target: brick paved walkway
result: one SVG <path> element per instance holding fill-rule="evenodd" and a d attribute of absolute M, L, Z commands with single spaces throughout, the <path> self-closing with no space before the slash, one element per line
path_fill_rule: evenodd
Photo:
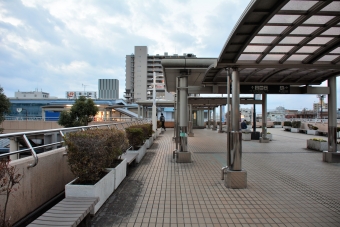
<path fill-rule="evenodd" d="M 248 189 L 227 189 L 221 179 L 220 168 L 226 165 L 226 134 L 206 129 L 194 130 L 195 137 L 188 137 L 188 148 L 192 153 L 192 163 L 176 163 L 172 158 L 172 151 L 176 148 L 172 139 L 173 131 L 169 129 L 159 136 L 140 164 L 130 170 L 127 177 L 92 220 L 92 226 L 135 226 L 172 226 L 180 227 L 195 226 L 243 226 L 331 226 L 340 227 L 340 164 L 331 164 L 322 162 L 322 153 L 306 149 L 306 139 L 317 137 L 298 133 L 285 132 L 281 129 L 268 129 L 273 135 L 273 141 L 267 144 L 256 141 L 242 141 L 243 151 L 242 165 L 248 174 Z"/>

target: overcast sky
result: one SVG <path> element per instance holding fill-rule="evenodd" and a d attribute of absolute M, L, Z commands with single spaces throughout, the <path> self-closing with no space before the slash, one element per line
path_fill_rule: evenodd
<path fill-rule="evenodd" d="M 147 46 L 150 55 L 167 53 L 172 54 L 194 53 L 198 57 L 210 57 L 217 58 L 231 31 L 250 1 L 251 0 L 166 0 L 162 1 L 148 0 L 69 0 L 62 1 L 50 0 L 0 0 L 0 84 L 8 97 L 13 97 L 15 91 L 28 91 L 41 90 L 59 98 L 65 98 L 65 91 L 75 90 L 98 91 L 98 79 L 118 79 L 120 83 L 120 98 L 122 98 L 125 90 L 125 56 L 134 52 L 134 46 Z M 318 101 L 315 95 L 268 95 L 268 109 L 273 109 L 279 105 L 289 109 L 312 108 L 313 103 Z M 340 89 L 339 79 L 337 80 L 338 92 Z M 340 98 L 337 91 L 337 97 L 338 107 Z"/>

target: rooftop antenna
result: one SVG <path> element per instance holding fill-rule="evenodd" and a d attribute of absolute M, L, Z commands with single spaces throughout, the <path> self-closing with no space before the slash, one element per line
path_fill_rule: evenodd
<path fill-rule="evenodd" d="M 84 96 L 85 94 L 85 90 L 86 86 L 87 86 L 89 85 L 82 84 L 82 85 L 84 88 Z"/>

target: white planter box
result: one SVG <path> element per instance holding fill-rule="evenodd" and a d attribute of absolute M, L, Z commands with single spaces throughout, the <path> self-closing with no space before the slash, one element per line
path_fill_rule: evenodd
<path fill-rule="evenodd" d="M 155 140 L 157 137 L 157 136 L 156 132 L 152 134 L 152 138 Z"/>
<path fill-rule="evenodd" d="M 282 128 L 282 125 L 274 125 L 274 128 Z"/>
<path fill-rule="evenodd" d="M 106 168 L 114 171 L 114 190 L 117 189 L 121 182 L 125 179 L 127 171 L 127 160 L 125 159 L 123 159 L 119 165 L 114 168 Z"/>
<path fill-rule="evenodd" d="M 297 128 L 291 128 L 291 132 L 294 133 L 298 133 L 299 131 L 299 129 Z"/>
<path fill-rule="evenodd" d="M 146 143 L 146 149 L 148 149 L 152 146 L 153 142 L 153 137 L 149 137 L 151 138 L 147 139 L 145 145 Z"/>
<path fill-rule="evenodd" d="M 142 144 L 144 145 L 142 146 L 137 150 L 128 150 L 125 152 L 130 153 L 138 153 L 138 155 L 136 159 L 136 163 L 139 163 L 144 156 L 146 152 L 146 144 Z"/>
<path fill-rule="evenodd" d="M 316 135 L 317 134 L 317 130 L 307 130 L 307 134 L 310 135 Z"/>
<path fill-rule="evenodd" d="M 328 142 L 323 142 L 311 140 L 307 140 L 307 148 L 310 149 L 320 151 L 327 151 L 328 149 Z"/>
<path fill-rule="evenodd" d="M 271 134 L 267 134 L 267 138 L 271 141 L 272 141 L 273 135 Z"/>
<path fill-rule="evenodd" d="M 283 126 L 284 130 L 286 131 L 290 131 L 291 130 L 291 126 Z"/>
<path fill-rule="evenodd" d="M 251 139 L 251 133 L 242 133 L 242 140 L 246 141 L 250 141 Z"/>
<path fill-rule="evenodd" d="M 66 185 L 65 186 L 65 197 L 99 197 L 99 202 L 95 205 L 94 210 L 95 211 L 91 211 L 91 214 L 95 214 L 108 198 L 112 193 L 114 190 L 115 183 L 114 179 L 115 171 L 110 171 L 99 181 L 94 185 L 80 185 L 72 184 L 73 182 L 77 180 L 78 179 L 75 179 Z"/>

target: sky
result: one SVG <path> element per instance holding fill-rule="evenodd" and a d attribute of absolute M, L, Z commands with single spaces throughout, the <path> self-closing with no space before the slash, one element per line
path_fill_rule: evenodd
<path fill-rule="evenodd" d="M 98 91 L 98 79 L 118 79 L 120 84 L 119 89 L 119 97 L 123 98 L 125 87 L 125 58 L 134 52 L 134 46 L 148 46 L 148 51 L 150 55 L 169 53 L 174 54 L 193 53 L 198 57 L 208 57 L 217 58 L 230 33 L 251 0 L 165 0 L 161 1 L 149 0 L 71 0 L 64 1 L 46 0 L 0 0 L 0 85 L 4 90 L 6 97 L 14 97 L 15 91 L 43 91 L 59 98 L 65 98 L 66 91 Z M 268 109 L 274 109 L 280 105 L 288 109 L 312 109 L 313 102 L 318 102 L 316 95 L 268 95 Z M 340 82 L 337 78 L 337 106 L 339 106 Z"/>

